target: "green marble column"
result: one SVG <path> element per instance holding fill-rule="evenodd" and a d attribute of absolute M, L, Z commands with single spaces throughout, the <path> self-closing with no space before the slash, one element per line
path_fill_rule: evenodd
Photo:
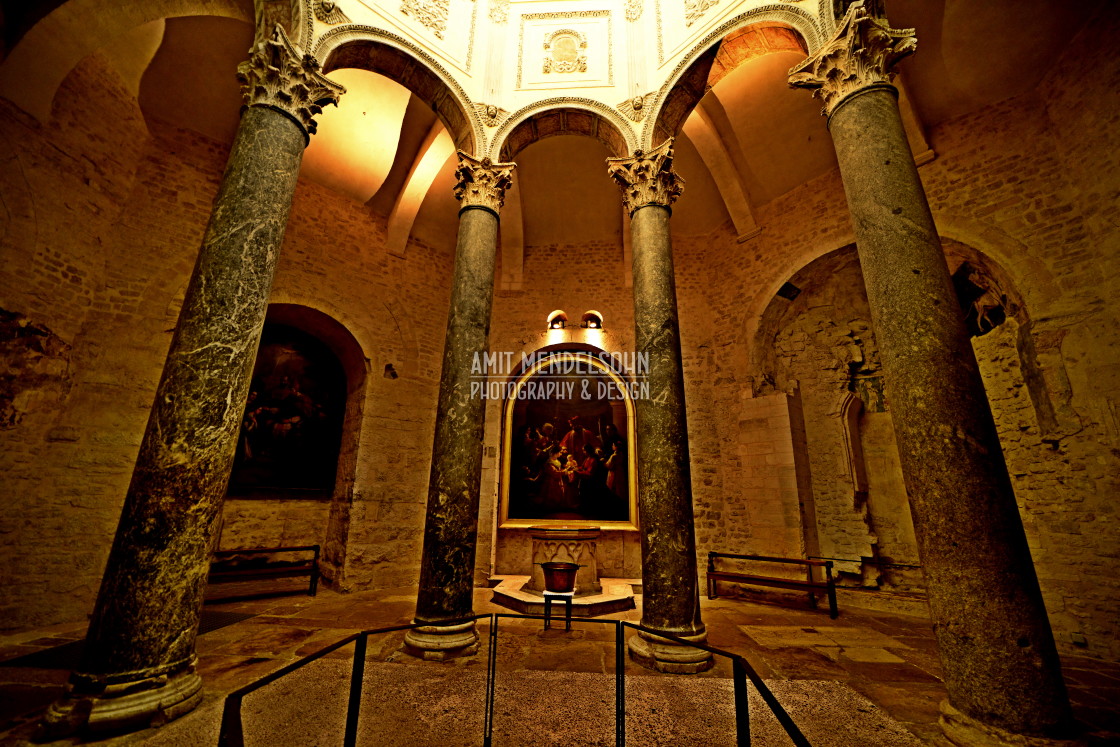
<path fill-rule="evenodd" d="M 428 660 L 439 660 L 476 653 L 479 638 L 473 622 L 456 624 L 446 623 L 473 614 L 473 584 L 486 401 L 471 392 L 473 357 L 487 353 L 500 212 L 515 164 L 492 164 L 489 159 L 478 160 L 460 151 L 455 194 L 461 204 L 452 290 L 439 394 L 415 622 L 425 624 L 405 635 L 405 651 Z"/>
<path fill-rule="evenodd" d="M 707 638 L 700 616 L 699 595 L 683 373 L 670 232 L 671 204 L 681 192 L 683 181 L 672 169 L 672 140 L 647 153 L 638 150 L 632 158 L 608 159 L 609 174 L 622 188 L 624 204 L 630 216 L 636 336 L 636 352 L 649 355 L 649 398 L 636 400 L 638 490 L 643 576 L 642 626 L 701 643 Z M 712 656 L 701 649 L 688 647 L 642 632 L 629 639 L 630 656 L 645 666 L 665 672 L 695 673 L 712 667 Z"/>
<path fill-rule="evenodd" d="M 941 723 L 949 739 L 965 745 L 988 739 L 1007 744 L 1026 735 L 1048 741 L 1068 735 L 1072 717 L 1045 608 L 991 412 L 927 200 L 907 142 L 889 72 L 895 61 L 916 48 L 912 30 L 893 30 L 857 3 L 846 13 L 836 38 L 791 72 L 791 85 L 814 89 L 823 98 L 843 180 L 891 403 L 891 410 L 949 696 Z"/>
<path fill-rule="evenodd" d="M 303 57 L 278 27 L 272 38 L 259 42 L 239 69 L 247 105 L 243 114 L 172 341 L 125 501 L 88 632 L 82 662 L 71 676 L 66 697 L 51 707 L 44 721 L 44 735 L 54 737 L 69 733 L 116 731 L 162 723 L 192 709 L 202 698 L 194 648 L 208 567 L 211 525 L 219 509 L 231 468 L 243 410 L 283 236 L 305 146 L 323 104 L 336 102 L 343 89 L 320 75 L 312 59 Z"/>

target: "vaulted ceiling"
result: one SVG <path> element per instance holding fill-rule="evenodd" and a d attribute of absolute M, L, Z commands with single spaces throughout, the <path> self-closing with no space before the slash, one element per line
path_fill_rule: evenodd
<path fill-rule="evenodd" d="M 836 165 L 819 102 L 786 86 L 786 73 L 802 56 L 788 49 L 755 57 L 721 73 L 678 135 L 676 167 L 688 184 L 674 211 L 674 231 L 680 235 L 703 235 L 732 218 L 739 233 L 749 234 L 754 210 Z M 397 83 L 366 71 L 340 70 L 331 74 L 349 89 L 338 108 L 328 108 L 304 160 L 304 175 L 389 218 L 402 242 L 410 233 L 438 246 L 453 246 L 456 204 L 451 194 L 454 150 L 432 111 Z M 890 0 L 887 11 L 893 27 L 917 27 L 919 53 L 902 65 L 902 78 L 911 99 L 914 124 L 929 131 L 942 122 L 1034 88 L 1089 13 L 1085 4 L 1034 0 Z M 239 117 L 240 99 L 234 72 L 253 38 L 249 23 L 228 17 L 194 16 L 155 21 L 109 42 L 103 50 L 135 85 L 139 104 L 154 131 L 169 122 L 219 141 L 230 142 Z M 520 200 L 525 245 L 579 243 L 618 235 L 623 225 L 620 201 L 605 172 L 606 146 L 589 138 L 563 136 L 537 142 L 518 154 L 516 199 Z M 25 3 L 2 0 L 6 49 L 58 2 Z"/>

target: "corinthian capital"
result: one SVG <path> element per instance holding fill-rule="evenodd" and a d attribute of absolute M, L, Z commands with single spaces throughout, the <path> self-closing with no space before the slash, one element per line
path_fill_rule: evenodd
<path fill-rule="evenodd" d="M 673 154 L 672 147 L 673 139 L 671 138 L 647 153 L 637 149 L 631 158 L 608 158 L 608 176 L 614 179 L 622 190 L 624 206 L 631 216 L 638 208 L 650 205 L 670 206 L 683 191 L 684 180 L 672 170 Z"/>
<path fill-rule="evenodd" d="M 271 37 L 260 41 L 250 50 L 249 59 L 238 66 L 238 78 L 242 85 L 242 94 L 246 106 L 263 106 L 278 110 L 288 115 L 302 127 L 307 138 L 316 131 L 315 115 L 321 113 L 323 105 L 336 104 L 346 89 L 319 72 L 320 64 L 314 56 L 302 53 L 295 47 L 281 27 L 277 24 Z"/>
<path fill-rule="evenodd" d="M 894 75 L 893 67 L 899 60 L 915 52 L 917 44 L 913 29 L 891 29 L 885 20 L 871 15 L 862 0 L 851 5 L 841 22 L 834 38 L 802 63 L 790 70 L 789 83 L 791 87 L 812 89 L 824 102 L 822 113 L 830 117 L 839 103 L 852 94 L 871 86 L 889 84 Z"/>
<path fill-rule="evenodd" d="M 511 163 L 493 163 L 489 158 L 477 159 L 462 151 L 458 151 L 459 164 L 456 170 L 456 182 L 453 189 L 456 199 L 460 201 L 462 208 L 479 207 L 498 213 L 503 205 L 505 192 L 512 184 L 512 173 L 517 164 Z"/>

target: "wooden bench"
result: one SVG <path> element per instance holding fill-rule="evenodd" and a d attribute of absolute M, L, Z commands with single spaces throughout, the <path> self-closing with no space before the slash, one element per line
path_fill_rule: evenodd
<path fill-rule="evenodd" d="M 809 560 L 753 555 L 749 555 L 709 552 L 708 557 L 707 578 L 709 599 L 715 599 L 717 595 L 716 581 L 725 581 L 751 585 L 790 589 L 808 592 L 811 604 L 816 607 L 816 595 L 821 592 L 826 593 L 829 603 L 830 617 L 834 619 L 838 616 L 835 587 L 832 571 L 833 563 L 827 560 Z M 792 579 L 763 576 L 757 574 L 715 570 L 715 562 L 718 558 L 801 565 L 806 567 L 807 579 L 803 581 Z M 813 568 L 824 567 L 825 581 L 816 581 L 813 577 Z"/>
<path fill-rule="evenodd" d="M 309 576 L 308 596 L 316 596 L 320 574 L 318 562 L 320 553 L 320 545 L 220 550 L 212 552 L 212 560 L 208 577 L 208 583 L 215 583 L 304 576 Z M 273 565 L 259 565 L 250 567 L 222 566 L 221 560 L 237 556 L 255 555 L 264 556 L 280 553 L 295 553 L 298 552 L 312 552 L 314 557 L 288 562 L 284 562 Z"/>

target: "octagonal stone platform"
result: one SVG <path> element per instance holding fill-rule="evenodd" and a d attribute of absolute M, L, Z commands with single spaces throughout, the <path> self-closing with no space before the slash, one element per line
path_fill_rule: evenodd
<path fill-rule="evenodd" d="M 634 590 L 636 584 L 640 589 L 641 579 L 621 579 L 601 578 L 601 593 L 576 596 L 572 602 L 572 617 L 592 617 L 635 609 Z M 491 600 L 495 604 L 522 614 L 544 615 L 544 601 L 541 592 L 523 588 L 529 586 L 530 576 L 518 576 L 493 576 L 491 581 L 498 581 Z"/>

